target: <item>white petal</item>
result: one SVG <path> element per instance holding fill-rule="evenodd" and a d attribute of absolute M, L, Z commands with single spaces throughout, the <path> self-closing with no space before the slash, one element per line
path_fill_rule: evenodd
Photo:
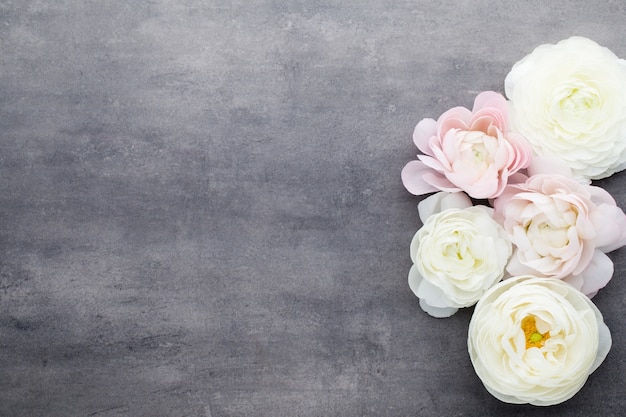
<path fill-rule="evenodd" d="M 429 306 L 424 299 L 420 299 L 419 304 L 423 311 L 427 312 L 431 316 L 437 318 L 446 318 L 451 316 L 457 312 L 459 308 L 449 307 L 443 307 L 445 308 Z"/>
<path fill-rule="evenodd" d="M 416 295 L 421 299 L 427 300 L 428 304 L 434 307 L 443 308 L 450 307 L 452 303 L 441 289 L 435 286 L 426 280 L 422 280 L 417 290 Z"/>
<path fill-rule="evenodd" d="M 408 280 L 409 286 L 413 293 L 417 296 L 418 289 L 420 285 L 423 280 L 423 278 L 419 271 L 417 266 L 413 265 L 410 269 L 408 277 Z"/>
<path fill-rule="evenodd" d="M 418 211 L 421 221 L 424 223 L 429 216 L 450 208 L 455 208 L 464 209 L 472 206 L 472 202 L 466 194 L 461 192 L 450 193 L 448 192 L 439 192 L 422 200 L 418 205 Z"/>
<path fill-rule="evenodd" d="M 598 321 L 599 342 L 597 355 L 595 360 L 589 372 L 591 373 L 595 371 L 605 359 L 612 345 L 612 340 L 610 330 L 602 320 L 601 315 Z"/>

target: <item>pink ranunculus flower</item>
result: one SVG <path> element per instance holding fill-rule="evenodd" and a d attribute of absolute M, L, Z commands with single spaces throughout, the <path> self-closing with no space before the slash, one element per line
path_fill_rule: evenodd
<path fill-rule="evenodd" d="M 477 96 L 472 110 L 462 107 L 455 107 L 442 114 L 437 121 L 426 117 L 418 123 L 413 134 L 414 143 L 424 155 L 418 155 L 418 160 L 411 161 L 402 169 L 402 181 L 407 190 L 413 194 L 419 195 L 437 191 L 457 192 L 463 191 L 475 198 L 494 198 L 500 195 L 508 183 L 515 179 L 514 175 L 530 163 L 532 151 L 528 142 L 522 135 L 509 131 L 507 100 L 500 94 L 487 90 Z"/>
<path fill-rule="evenodd" d="M 609 282 L 613 274 L 613 263 L 606 254 L 626 244 L 626 216 L 608 192 L 599 187 L 582 184 L 570 178 L 560 175 L 539 174 L 529 177 L 524 184 L 508 185 L 500 196 L 494 202 L 494 219 L 502 224 L 514 244 L 514 251 L 506 271 L 512 275 L 530 275 L 560 279 L 569 283 L 591 298 Z"/>

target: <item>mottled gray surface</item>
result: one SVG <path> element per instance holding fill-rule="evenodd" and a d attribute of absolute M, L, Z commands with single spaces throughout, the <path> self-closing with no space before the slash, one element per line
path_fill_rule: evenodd
<path fill-rule="evenodd" d="M 477 91 L 500 90 L 511 65 L 539 44 L 577 35 L 588 36 L 626 58 L 623 1 L 578 1 L 448 1 L 262 0 L 46 1 L 0 1 L 0 416 L 555 416 L 620 415 L 625 407 L 626 250 L 615 251 L 616 277 L 595 299 L 613 333 L 614 345 L 606 361 L 574 399 L 549 409 L 503 404 L 489 396 L 475 376 L 465 349 L 469 309 L 443 321 L 423 314 L 407 285 L 408 245 L 419 225 L 415 197 L 405 192 L 399 177 L 402 166 L 416 155 L 410 136 L 416 122 L 457 105 L 470 106 Z M 622 207 L 626 207 L 625 172 L 601 182 Z"/>

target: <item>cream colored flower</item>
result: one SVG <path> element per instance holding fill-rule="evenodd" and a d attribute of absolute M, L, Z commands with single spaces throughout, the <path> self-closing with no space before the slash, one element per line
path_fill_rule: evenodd
<path fill-rule="evenodd" d="M 493 210 L 485 206 L 471 206 L 471 201 L 464 194 L 440 192 L 422 201 L 419 206 L 420 215 L 424 225 L 415 235 L 411 243 L 411 257 L 414 263 L 409 273 L 409 285 L 411 289 L 420 300 L 420 305 L 424 311 L 435 317 L 447 317 L 455 313 L 459 308 L 474 305 L 486 290 L 503 278 L 504 270 L 512 251 L 511 244 L 503 228 L 492 219 Z"/>
<path fill-rule="evenodd" d="M 603 361 L 611 347 L 611 336 L 599 310 L 587 297 L 565 282 L 556 279 L 521 276 L 503 281 L 490 289 L 477 304 L 469 325 L 468 346 L 470 356 L 474 369 L 488 391 L 501 401 L 512 403 L 527 403 L 543 406 L 558 404 L 569 399 L 579 391 L 589 376 Z"/>
<path fill-rule="evenodd" d="M 540 45 L 530 54 L 515 64 L 505 80 L 505 91 L 512 105 L 513 128 L 524 135 L 529 140 L 536 154 L 558 156 L 568 164 L 577 179 L 597 179 L 609 176 L 626 168 L 626 61 L 620 59 L 609 50 L 586 38 L 573 37 L 555 44 Z"/>

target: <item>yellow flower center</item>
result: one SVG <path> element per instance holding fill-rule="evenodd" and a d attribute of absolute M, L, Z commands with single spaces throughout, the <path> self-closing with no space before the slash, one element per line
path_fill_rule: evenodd
<path fill-rule="evenodd" d="M 545 341 L 550 337 L 549 332 L 541 333 L 537 329 L 535 317 L 531 315 L 526 317 L 522 320 L 521 327 L 524 332 L 525 336 L 526 344 L 526 349 L 533 347 L 542 347 Z"/>

